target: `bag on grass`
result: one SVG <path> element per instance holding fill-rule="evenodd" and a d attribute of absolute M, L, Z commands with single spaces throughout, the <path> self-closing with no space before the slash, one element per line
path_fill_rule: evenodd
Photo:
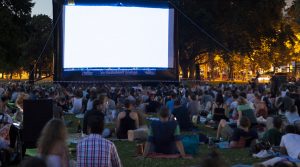
<path fill-rule="evenodd" d="M 199 136 L 197 135 L 185 135 L 182 137 L 182 141 L 184 148 L 186 154 L 194 155 L 198 154 L 199 150 Z"/>

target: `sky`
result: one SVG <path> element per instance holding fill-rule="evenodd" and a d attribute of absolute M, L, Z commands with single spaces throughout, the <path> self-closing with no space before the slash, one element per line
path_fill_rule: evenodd
<path fill-rule="evenodd" d="M 52 19 L 52 0 L 33 0 L 33 1 L 35 4 L 32 10 L 32 15 L 43 14 L 45 14 L 51 17 Z"/>
<path fill-rule="evenodd" d="M 52 19 L 52 0 L 33 0 L 34 3 L 35 1 L 35 6 L 34 6 L 32 11 L 32 15 L 41 14 L 45 14 L 51 17 Z M 290 6 L 292 4 L 293 0 L 286 0 L 287 6 Z"/>

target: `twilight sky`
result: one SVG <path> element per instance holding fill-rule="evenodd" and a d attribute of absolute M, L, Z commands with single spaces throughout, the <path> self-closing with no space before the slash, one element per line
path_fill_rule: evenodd
<path fill-rule="evenodd" d="M 35 6 L 33 7 L 32 12 L 33 15 L 40 14 L 44 14 L 49 15 L 52 19 L 52 0 L 33 0 L 34 3 L 35 1 Z M 287 6 L 290 6 L 292 4 L 293 0 L 286 0 Z"/>

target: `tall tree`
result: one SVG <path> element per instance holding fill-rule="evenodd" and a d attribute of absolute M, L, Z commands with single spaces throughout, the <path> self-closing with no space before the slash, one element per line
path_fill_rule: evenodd
<path fill-rule="evenodd" d="M 186 15 L 190 16 L 203 29 L 197 29 L 184 17 L 180 16 L 180 36 L 181 62 L 182 66 L 190 66 L 198 54 L 207 51 L 211 56 L 216 52 L 221 53 L 224 60 L 230 68 L 233 68 L 233 60 L 232 56 L 236 54 L 245 55 L 250 55 L 254 50 L 260 48 L 261 40 L 265 38 L 271 38 L 273 37 L 282 18 L 282 11 L 285 6 L 284 0 L 253 0 L 249 1 L 241 0 L 204 0 L 200 1 L 196 0 L 184 0 L 181 6 Z M 192 47 L 193 51 L 188 52 Z"/>
<path fill-rule="evenodd" d="M 36 71 L 40 74 L 37 76 L 41 77 L 42 71 L 45 72 L 49 73 L 51 72 L 52 62 L 52 58 L 53 48 L 52 39 L 51 35 L 49 41 L 48 39 L 51 32 L 52 26 L 52 19 L 48 17 L 50 16 L 44 15 L 34 15 L 28 23 L 30 37 L 29 38 L 22 46 L 22 51 L 23 49 L 22 55 L 19 61 L 22 65 L 26 71 L 30 72 L 31 69 L 29 68 L 31 64 L 35 64 L 36 66 Z M 45 45 L 47 40 L 48 40 L 48 41 L 47 45 Z"/>
<path fill-rule="evenodd" d="M 31 16 L 31 9 L 34 5 L 31 0 L 1 0 L 0 3 L 0 46 L 1 54 L 0 52 L 2 58 L 5 63 L 0 66 L 2 72 L 8 73 L 12 73 L 20 68 L 19 61 L 18 60 L 21 54 L 21 44 L 28 39 L 29 35 L 28 34 L 28 30 L 26 25 Z"/>

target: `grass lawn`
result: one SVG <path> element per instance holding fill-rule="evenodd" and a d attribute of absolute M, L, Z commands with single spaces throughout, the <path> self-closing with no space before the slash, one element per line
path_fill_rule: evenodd
<path fill-rule="evenodd" d="M 200 148 L 199 154 L 192 159 L 153 159 L 137 157 L 135 156 L 136 144 L 138 144 L 134 142 L 122 141 L 114 141 L 123 165 L 125 167 L 185 167 L 198 166 L 202 158 L 213 150 L 206 145 L 201 145 Z M 222 149 L 224 150 L 217 149 L 221 154 L 228 164 L 232 165 L 239 164 L 254 164 L 262 160 L 252 158 L 249 153 L 248 149 Z M 77 128 L 76 123 L 76 119 L 72 116 L 65 116 L 66 120 L 72 120 L 73 124 L 70 126 L 68 128 L 69 133 L 76 133 Z M 202 126 L 199 127 L 202 133 L 211 136 L 215 136 L 216 132 L 213 129 Z M 106 127 L 112 128 L 114 126 L 110 124 Z M 71 156 L 75 158 L 75 155 Z"/>

